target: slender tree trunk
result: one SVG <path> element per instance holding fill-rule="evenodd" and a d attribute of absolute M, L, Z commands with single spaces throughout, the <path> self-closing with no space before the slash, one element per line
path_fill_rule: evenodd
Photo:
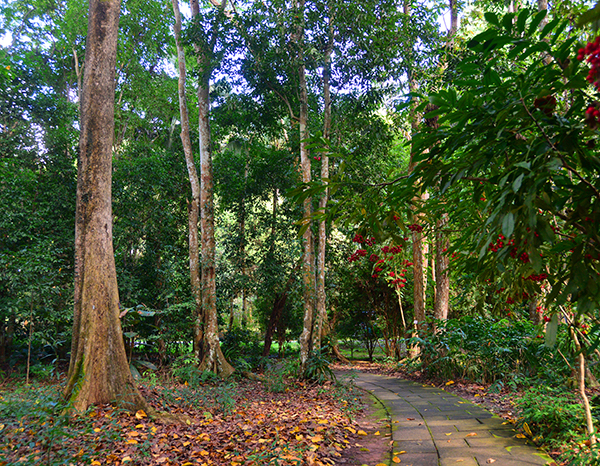
<path fill-rule="evenodd" d="M 76 221 L 76 238 L 75 311 L 71 363 L 63 396 L 70 401 L 75 409 L 82 411 L 93 404 L 116 403 L 128 409 L 146 409 L 146 403 L 136 387 L 127 362 L 119 314 L 119 301 L 112 238 L 111 182 L 112 178 L 112 147 L 114 135 L 115 72 L 120 0 L 90 0 L 84 76 L 81 97 L 81 126 L 79 150 Z"/>
<path fill-rule="evenodd" d="M 577 375 L 578 388 L 583 402 L 586 420 L 587 433 L 590 435 L 590 443 L 595 444 L 597 440 L 595 435 L 595 431 L 590 402 L 585 390 L 585 377 L 586 371 L 585 356 L 575 330 L 571 327 L 571 334 L 574 342 L 578 360 Z"/>
<path fill-rule="evenodd" d="M 209 119 L 210 105 L 209 90 L 212 67 L 210 59 L 216 40 L 216 31 L 212 31 L 209 38 L 202 47 L 197 42 L 194 46 L 200 70 L 198 82 L 199 132 L 200 160 L 200 213 L 201 235 L 201 274 L 203 339 L 201 343 L 199 368 L 225 376 L 230 375 L 235 370 L 225 358 L 220 347 L 218 332 L 216 301 L 214 207 L 212 161 Z M 195 19 L 199 14 L 199 5 L 198 0 L 190 0 L 191 13 Z M 221 3 L 219 8 L 224 9 L 225 4 Z"/>
<path fill-rule="evenodd" d="M 413 284 L 414 296 L 414 312 L 413 331 L 414 337 L 418 335 L 421 326 L 425 319 L 426 287 L 426 277 L 425 244 L 422 232 L 418 229 L 412 230 L 413 254 L 413 262 L 414 280 Z M 407 69 L 407 75 L 411 97 L 411 109 L 410 113 L 411 127 L 411 136 L 417 132 L 421 118 L 416 108 L 418 104 L 417 100 L 414 94 L 418 91 L 418 87 L 414 71 L 414 64 L 410 60 Z M 407 17 L 411 17 L 411 7 L 409 1 L 405 0 L 404 7 L 404 13 Z M 412 172 L 416 164 L 413 160 L 414 155 L 411 148 L 411 154 L 409 166 L 409 172 Z M 411 356 L 414 357 L 418 355 L 418 348 L 414 346 L 411 350 Z M 414 215 L 414 223 L 420 226 L 420 215 Z M 429 197 L 425 191 L 421 195 L 420 202 L 425 200 Z"/>
<path fill-rule="evenodd" d="M 281 294 L 277 294 L 274 301 L 268 325 L 266 330 L 262 357 L 269 357 L 273 336 L 280 325 L 280 321 L 282 317 L 283 312 L 288 296 L 288 289 L 286 288 Z"/>
<path fill-rule="evenodd" d="M 434 318 L 437 320 L 445 320 L 448 318 L 449 304 L 449 258 L 447 252 L 449 245 L 449 240 L 444 230 L 448 221 L 448 215 L 444 213 L 437 223 L 436 228 L 436 251 L 435 272 L 436 278 L 435 282 L 436 288 L 434 307 Z"/>
<path fill-rule="evenodd" d="M 185 93 L 186 73 L 185 55 L 181 42 L 181 17 L 179 7 L 179 0 L 172 0 L 175 18 L 175 24 L 174 28 L 179 72 L 178 90 L 181 124 L 181 137 L 191 190 L 192 197 L 188 204 L 188 237 L 189 259 L 191 289 L 195 304 L 194 335 L 193 347 L 197 358 L 199 358 L 202 338 L 202 324 L 201 320 L 202 312 L 201 287 L 199 256 L 198 228 L 199 214 L 200 185 L 193 154 L 190 133 L 189 115 Z"/>
<path fill-rule="evenodd" d="M 323 218 L 319 223 L 319 231 L 317 269 L 318 273 L 317 280 L 317 296 L 316 309 L 317 321 L 313 338 L 313 348 L 320 348 L 322 340 L 329 332 L 330 328 L 327 321 L 325 281 L 327 235 L 326 221 Z M 324 111 L 323 114 L 323 138 L 328 142 L 331 123 L 331 90 L 330 85 L 331 63 L 331 58 L 333 47 L 333 35 L 332 28 L 331 7 L 329 7 L 329 42 L 325 51 L 324 57 L 323 80 Z M 329 157 L 325 152 L 321 159 L 321 181 L 326 184 L 329 177 Z M 319 201 L 319 209 L 323 214 L 327 206 L 329 191 L 327 187 Z"/>
<path fill-rule="evenodd" d="M 314 253 L 312 229 L 311 231 L 312 198 L 308 197 L 303 203 L 304 211 L 303 222 L 307 227 L 302 236 L 303 250 L 303 265 L 302 269 L 304 305 L 303 330 L 299 339 L 301 369 L 304 373 L 311 349 L 311 340 L 315 303 L 314 305 L 315 295 Z M 311 181 L 311 167 L 306 139 L 308 135 L 307 125 L 308 111 L 308 92 L 307 88 L 303 46 L 304 24 L 304 0 L 294 0 L 293 7 L 300 19 L 293 39 L 297 52 L 300 106 L 299 114 L 300 164 L 303 184 Z"/>

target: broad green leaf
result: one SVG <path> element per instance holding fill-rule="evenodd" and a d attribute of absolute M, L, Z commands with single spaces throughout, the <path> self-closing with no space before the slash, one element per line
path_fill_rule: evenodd
<path fill-rule="evenodd" d="M 507 238 L 510 238 L 514 230 L 514 215 L 512 212 L 508 212 L 504 217 L 502 221 L 502 231 L 503 235 Z"/>
<path fill-rule="evenodd" d="M 557 338 L 558 324 L 559 323 L 558 314 L 552 314 L 550 322 L 548 322 L 546 326 L 545 337 L 545 346 L 551 348 L 555 346 Z"/>

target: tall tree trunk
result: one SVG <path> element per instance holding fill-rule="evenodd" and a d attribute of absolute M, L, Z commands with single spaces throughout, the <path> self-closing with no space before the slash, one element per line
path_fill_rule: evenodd
<path fill-rule="evenodd" d="M 181 125 L 181 137 L 191 190 L 192 197 L 188 204 L 188 232 L 189 262 L 191 289 L 195 304 L 194 335 L 193 347 L 197 358 L 199 358 L 202 338 L 202 327 L 200 319 L 202 312 L 201 287 L 199 256 L 198 227 L 199 213 L 200 185 L 193 154 L 190 133 L 189 115 L 185 93 L 186 73 L 185 55 L 181 42 L 181 17 L 179 7 L 179 0 L 172 0 L 175 18 L 174 28 L 179 74 L 178 89 Z"/>
<path fill-rule="evenodd" d="M 320 348 L 322 339 L 327 336 L 330 330 L 327 319 L 325 280 L 327 234 L 326 221 L 323 218 L 319 223 L 319 228 L 318 232 L 319 238 L 318 243 L 317 266 L 316 313 L 317 319 L 313 339 L 313 348 Z M 323 110 L 323 137 L 325 141 L 329 141 L 329 136 L 331 125 L 331 89 L 330 85 L 331 65 L 331 58 L 333 47 L 333 42 L 332 19 L 331 14 L 332 10 L 329 5 L 328 29 L 329 31 L 329 40 L 324 55 L 323 80 L 324 112 Z M 329 175 L 329 158 L 326 152 L 321 159 L 321 177 L 322 183 L 328 183 Z M 319 209 L 323 214 L 327 206 L 329 192 L 329 188 L 326 188 L 319 202 Z"/>
<path fill-rule="evenodd" d="M 219 341 L 216 302 L 215 247 L 213 184 L 212 159 L 210 144 L 210 129 L 209 122 L 210 100 L 209 95 L 210 77 L 212 73 L 211 55 L 215 45 L 217 31 L 213 31 L 210 39 L 202 46 L 194 44 L 200 70 L 198 85 L 199 129 L 200 163 L 200 213 L 201 235 L 201 273 L 203 338 L 201 343 L 199 368 L 225 376 L 230 375 L 235 370 L 227 360 L 222 352 Z M 190 0 L 191 13 L 195 19 L 199 14 L 199 5 L 198 0 Z M 223 2 L 219 8 L 224 8 Z"/>
<path fill-rule="evenodd" d="M 444 230 L 448 222 L 448 214 L 444 213 L 437 223 L 436 228 L 436 250 L 435 273 L 436 276 L 435 283 L 436 288 L 434 306 L 434 318 L 437 320 L 446 320 L 448 317 L 449 303 L 449 258 L 447 252 L 449 245 L 449 241 L 447 235 Z"/>
<path fill-rule="evenodd" d="M 72 350 L 68 379 L 63 395 L 78 410 L 83 411 L 93 404 L 116 403 L 129 409 L 147 409 L 147 404 L 136 387 L 127 362 L 119 314 L 119 300 L 112 239 L 112 208 L 111 204 L 112 152 L 114 132 L 115 69 L 120 5 L 120 0 L 90 0 L 84 77 L 81 95 L 81 128 L 79 146 L 76 219 L 76 257 L 74 321 Z"/>
<path fill-rule="evenodd" d="M 413 329 L 414 335 L 416 337 L 425 319 L 426 287 L 426 279 L 425 244 L 422 232 L 417 228 L 412 231 L 413 253 L 413 263 L 414 279 L 413 283 L 414 299 L 414 314 Z M 420 123 L 421 117 L 417 111 L 418 102 L 414 94 L 418 91 L 418 87 L 414 71 L 414 65 L 411 57 L 407 69 L 407 75 L 409 86 L 409 90 L 412 94 L 410 115 L 411 125 L 411 136 L 417 132 Z M 407 17 L 411 17 L 411 7 L 409 1 L 405 0 L 404 7 L 404 13 Z M 414 155 L 412 148 L 411 153 L 409 167 L 409 172 L 412 172 L 416 164 L 413 159 Z M 411 356 L 414 357 L 418 354 L 418 348 L 414 346 L 411 350 Z M 419 225 L 421 216 L 415 214 L 414 219 L 414 224 Z M 427 192 L 423 192 L 420 197 L 420 201 L 425 201 L 428 197 Z"/>
<path fill-rule="evenodd" d="M 314 312 L 315 283 L 314 264 L 314 254 L 313 237 L 311 228 L 312 198 L 308 197 L 303 204 L 304 210 L 303 223 L 306 228 L 302 236 L 303 250 L 303 268 L 302 266 L 304 307 L 303 330 L 300 336 L 300 359 L 302 372 L 304 372 L 311 350 L 311 341 Z M 295 17 L 300 18 L 293 39 L 297 52 L 300 106 L 299 113 L 300 164 L 303 183 L 309 183 L 311 179 L 311 167 L 306 139 L 308 135 L 307 127 L 308 111 L 308 92 L 307 88 L 303 46 L 304 24 L 304 0 L 294 0 L 293 7 L 297 13 Z"/>

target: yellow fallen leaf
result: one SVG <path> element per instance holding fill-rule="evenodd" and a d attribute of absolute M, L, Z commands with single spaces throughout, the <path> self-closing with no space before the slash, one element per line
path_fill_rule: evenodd
<path fill-rule="evenodd" d="M 447 433 L 444 435 L 448 436 L 452 435 L 452 433 Z"/>
<path fill-rule="evenodd" d="M 192 443 L 188 441 L 184 441 L 186 442 L 183 442 L 183 446 L 185 447 L 191 444 Z"/>
<path fill-rule="evenodd" d="M 138 442 L 137 440 L 133 439 L 128 439 L 126 443 L 129 444 L 137 444 Z"/>
<path fill-rule="evenodd" d="M 358 430 L 357 433 L 357 434 L 362 436 L 366 436 L 367 434 L 366 432 L 362 430 Z"/>
<path fill-rule="evenodd" d="M 101 466 L 101 463 L 99 461 L 95 460 L 94 459 L 91 463 L 91 465 L 97 466 Z"/>
<path fill-rule="evenodd" d="M 182 466 L 193 466 L 193 463 L 191 462 L 186 462 L 181 465 Z"/>
<path fill-rule="evenodd" d="M 395 455 L 392 459 L 393 462 L 397 464 L 401 462 L 400 458 L 399 458 L 396 456 Z"/>
<path fill-rule="evenodd" d="M 123 463 L 127 462 L 131 462 L 132 460 L 130 456 L 126 456 L 122 458 L 122 461 Z"/>
<path fill-rule="evenodd" d="M 383 463 L 379 463 L 375 466 L 387 466 L 387 465 Z"/>
<path fill-rule="evenodd" d="M 323 441 L 323 437 L 320 435 L 316 435 L 312 437 L 311 440 L 313 443 L 317 443 Z"/>
<path fill-rule="evenodd" d="M 97 433 L 101 432 L 101 429 L 99 428 L 94 428 L 94 432 Z"/>
<path fill-rule="evenodd" d="M 525 421 L 523 424 L 523 428 L 528 435 L 532 437 L 533 437 L 532 431 L 530 429 L 527 423 Z"/>
<path fill-rule="evenodd" d="M 2 431 L 4 429 L 5 425 L 4 424 L 0 424 L 0 431 Z"/>
<path fill-rule="evenodd" d="M 402 451 L 396 452 L 394 452 L 394 456 L 401 455 L 401 454 L 405 454 L 407 452 L 403 450 Z"/>
<path fill-rule="evenodd" d="M 141 420 L 142 419 L 148 416 L 147 415 L 143 410 L 138 410 L 135 415 L 136 418 Z"/>
<path fill-rule="evenodd" d="M 377 436 L 380 435 L 380 432 L 378 431 L 373 434 Z"/>
<path fill-rule="evenodd" d="M 455 382 L 451 380 L 445 383 L 447 384 L 444 385 L 448 386 L 451 385 L 455 383 Z"/>
<path fill-rule="evenodd" d="M 139 424 L 135 426 L 135 428 L 140 429 L 146 428 L 145 427 L 145 425 L 143 424 Z"/>
<path fill-rule="evenodd" d="M 344 428 L 354 434 L 356 433 L 356 430 L 351 427 L 347 426 Z"/>
<path fill-rule="evenodd" d="M 520 438 L 522 439 L 527 437 L 523 434 L 521 433 L 517 433 L 519 434 L 516 434 L 516 438 Z"/>
<path fill-rule="evenodd" d="M 141 435 L 138 433 L 140 432 L 135 431 L 131 431 L 127 433 L 128 436 L 133 437 Z"/>

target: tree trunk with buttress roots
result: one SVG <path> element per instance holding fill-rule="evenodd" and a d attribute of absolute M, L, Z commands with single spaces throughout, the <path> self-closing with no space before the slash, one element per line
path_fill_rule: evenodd
<path fill-rule="evenodd" d="M 223 376 L 228 376 L 235 370 L 226 359 L 221 349 L 218 334 L 216 299 L 214 206 L 212 160 L 210 137 L 209 115 L 210 107 L 209 87 L 212 70 L 210 60 L 216 39 L 216 30 L 207 34 L 207 39 L 203 45 L 198 44 L 194 46 L 200 70 L 198 82 L 199 132 L 200 160 L 200 214 L 201 236 L 201 277 L 202 299 L 202 314 L 200 321 L 202 328 L 202 340 L 199 345 L 199 354 L 200 358 L 199 367 L 201 371 L 210 371 Z M 198 0 L 190 0 L 191 13 L 194 18 L 199 15 L 199 5 Z M 224 2 L 218 8 L 224 8 Z"/>
<path fill-rule="evenodd" d="M 83 411 L 95 404 L 115 403 L 130 410 L 147 409 L 147 404 L 135 385 L 126 356 L 119 314 L 119 300 L 112 237 L 111 183 L 112 179 L 112 148 L 114 137 L 115 68 L 120 4 L 119 0 L 91 0 L 89 6 L 88 29 L 84 76 L 81 97 L 81 128 L 79 145 L 75 245 L 75 296 L 73 336 L 69 371 L 63 395 L 76 410 Z"/>
<path fill-rule="evenodd" d="M 313 237 L 311 227 L 312 200 L 309 196 L 304 202 L 304 210 L 303 221 L 306 228 L 302 236 L 303 250 L 302 275 L 303 283 L 304 309 L 303 330 L 299 338 L 301 371 L 305 371 L 311 349 L 311 342 L 314 313 L 315 286 Z M 300 107 L 299 114 L 300 160 L 300 166 L 303 184 L 311 181 L 311 167 L 306 139 L 308 135 L 307 125 L 308 105 L 308 96 L 303 46 L 304 22 L 304 0 L 295 0 L 292 5 L 300 20 L 292 39 L 296 47 L 299 84 Z"/>

